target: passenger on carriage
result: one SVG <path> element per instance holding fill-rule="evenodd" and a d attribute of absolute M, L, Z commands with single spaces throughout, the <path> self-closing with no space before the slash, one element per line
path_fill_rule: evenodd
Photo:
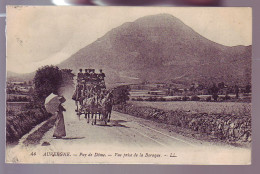
<path fill-rule="evenodd" d="M 85 69 L 84 78 L 85 82 L 89 82 L 90 78 L 90 76 L 89 69 Z"/>
<path fill-rule="evenodd" d="M 84 77 L 83 72 L 82 74 L 82 69 L 79 69 L 79 73 L 77 75 L 77 82 L 81 82 Z"/>
<path fill-rule="evenodd" d="M 90 82 L 91 80 L 92 84 L 96 84 L 97 80 L 97 74 L 95 73 L 95 69 L 91 69 L 90 74 Z"/>
<path fill-rule="evenodd" d="M 106 78 L 105 73 L 102 72 L 102 69 L 100 69 L 100 73 L 98 75 L 98 79 L 99 77 L 100 81 L 104 81 L 105 76 Z"/>
<path fill-rule="evenodd" d="M 100 69 L 100 73 L 98 75 L 99 83 L 100 87 L 105 89 L 106 88 L 105 83 L 105 76 L 106 78 L 105 73 L 102 72 L 102 69 Z"/>

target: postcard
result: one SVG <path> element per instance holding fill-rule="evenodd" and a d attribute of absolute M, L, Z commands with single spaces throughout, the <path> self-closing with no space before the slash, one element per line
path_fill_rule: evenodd
<path fill-rule="evenodd" d="M 7 6 L 6 31 L 7 47 L 6 116 L 6 163 L 57 164 L 140 164 L 225 165 L 251 165 L 251 146 L 252 140 L 251 109 L 252 15 L 252 9 L 245 7 L 228 8 L 162 7 L 134 7 L 40 6 Z"/>

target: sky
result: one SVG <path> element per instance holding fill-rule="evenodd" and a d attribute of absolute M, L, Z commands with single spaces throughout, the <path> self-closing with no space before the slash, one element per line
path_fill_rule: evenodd
<path fill-rule="evenodd" d="M 7 9 L 7 25 L 6 29 L 7 45 L 7 71 L 11 71 L 17 73 L 30 73 L 45 65 L 55 65 L 67 59 L 73 54 L 82 48 L 90 44 L 107 33 L 110 30 L 119 26 L 126 22 L 131 22 L 143 16 L 160 14 L 165 13 L 171 14 L 179 19 L 198 33 L 210 40 L 220 44 L 228 46 L 245 45 L 252 45 L 252 13 L 251 8 L 238 7 L 236 8 L 219 8 L 169 7 L 102 7 L 80 6 L 15 6 L 9 6 Z"/>

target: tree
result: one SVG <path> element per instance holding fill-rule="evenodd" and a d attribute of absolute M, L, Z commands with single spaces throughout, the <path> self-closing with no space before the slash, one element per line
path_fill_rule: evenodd
<path fill-rule="evenodd" d="M 41 103 L 44 103 L 46 97 L 52 93 L 57 94 L 58 92 L 58 90 L 62 83 L 62 73 L 57 66 L 48 66 L 48 65 L 38 69 L 33 80 L 35 90 L 34 97 L 35 101 L 37 101 Z"/>
<path fill-rule="evenodd" d="M 213 83 L 213 85 L 209 90 L 209 94 L 211 94 L 213 99 L 216 101 L 217 101 L 219 88 L 217 87 L 215 83 Z"/>
<path fill-rule="evenodd" d="M 239 97 L 239 88 L 236 84 L 234 87 L 234 89 L 236 96 L 237 100 Z"/>
<path fill-rule="evenodd" d="M 249 84 L 247 85 L 246 85 L 245 89 L 245 93 L 250 93 L 251 91 L 251 85 Z"/>
<path fill-rule="evenodd" d="M 125 104 L 126 102 L 127 100 L 128 102 L 129 98 L 130 92 L 129 94 L 130 87 L 126 85 L 121 85 L 123 86 L 119 86 L 113 89 L 114 103 L 117 104 Z"/>
<path fill-rule="evenodd" d="M 224 82 L 220 82 L 219 84 L 218 82 L 218 87 L 219 89 L 223 89 L 225 86 Z"/>
<path fill-rule="evenodd" d="M 195 85 L 196 84 L 192 83 L 189 90 L 190 91 L 194 92 L 195 90 Z"/>

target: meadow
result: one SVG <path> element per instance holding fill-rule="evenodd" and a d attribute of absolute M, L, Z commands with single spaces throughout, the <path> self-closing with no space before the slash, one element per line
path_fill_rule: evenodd
<path fill-rule="evenodd" d="M 251 114 L 251 103 L 231 102 L 210 102 L 190 101 L 174 101 L 156 102 L 136 101 L 129 101 L 129 103 L 131 103 L 135 105 L 140 107 L 145 106 L 163 110 L 168 111 L 181 111 L 198 113 L 219 114 L 225 114 L 245 116 L 250 116 Z"/>

